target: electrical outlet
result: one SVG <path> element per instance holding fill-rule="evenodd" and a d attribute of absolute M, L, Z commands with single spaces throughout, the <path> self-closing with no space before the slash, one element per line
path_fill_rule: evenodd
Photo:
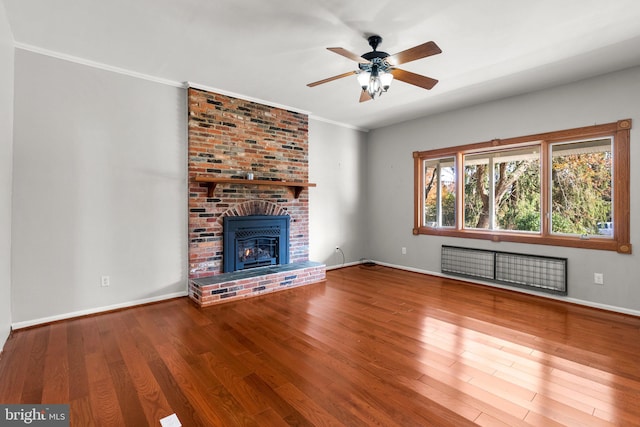
<path fill-rule="evenodd" d="M 401 249 L 401 253 L 404 255 L 408 254 L 407 253 L 407 249 L 406 247 L 402 247 Z"/>
<path fill-rule="evenodd" d="M 106 287 L 110 286 L 110 277 L 106 275 L 102 275 L 104 276 L 101 276 L 101 287 Z"/>
<path fill-rule="evenodd" d="M 594 283 L 597 284 L 602 285 L 604 284 L 604 280 L 603 273 L 594 273 Z"/>

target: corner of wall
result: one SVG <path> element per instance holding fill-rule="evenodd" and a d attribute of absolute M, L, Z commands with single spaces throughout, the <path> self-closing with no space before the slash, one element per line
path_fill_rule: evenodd
<path fill-rule="evenodd" d="M 367 236 L 366 228 L 369 213 L 366 208 L 367 198 L 368 151 L 367 142 L 368 134 L 363 131 L 320 120 L 309 121 L 309 179 L 318 185 L 310 194 L 310 259 L 324 263 L 330 268 L 337 268 L 358 263 L 365 257 L 369 256 L 366 244 Z"/>
<path fill-rule="evenodd" d="M 0 65 L 0 116 L 0 194 L 2 198 L 0 202 L 0 235 L 7 236 L 0 240 L 0 355 L 10 334 L 12 317 L 11 308 L 11 234 L 12 226 L 11 215 L 12 207 L 13 143 L 13 113 L 14 91 L 14 40 L 9 24 L 4 4 L 0 1 Z"/>

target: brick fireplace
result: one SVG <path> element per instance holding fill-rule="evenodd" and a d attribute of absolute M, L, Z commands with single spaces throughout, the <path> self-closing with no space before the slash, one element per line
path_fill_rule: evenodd
<path fill-rule="evenodd" d="M 189 222 L 189 261 L 190 297 L 201 306 L 263 293 L 269 291 L 316 282 L 324 279 L 325 266 L 309 262 L 309 212 L 309 190 L 295 191 L 278 183 L 306 183 L 308 179 L 308 117 L 303 114 L 193 88 L 188 88 Z M 229 276 L 229 281 L 225 281 L 224 264 L 224 217 L 287 216 L 289 220 L 288 265 L 281 281 L 276 280 L 280 273 L 271 266 L 258 268 L 248 276 Z M 219 185 L 211 192 L 207 186 L 195 181 L 196 175 L 230 179 L 246 179 L 249 174 L 262 185 L 228 182 Z M 273 181 L 274 185 L 270 185 L 264 181 Z"/>

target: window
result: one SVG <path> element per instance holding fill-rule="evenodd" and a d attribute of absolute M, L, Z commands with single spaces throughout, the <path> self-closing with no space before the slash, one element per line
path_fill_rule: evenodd
<path fill-rule="evenodd" d="M 455 202 L 456 198 L 455 185 L 455 180 L 454 157 L 430 160 L 424 161 L 425 173 L 424 192 L 425 196 L 424 203 L 424 223 L 432 227 L 455 227 Z"/>
<path fill-rule="evenodd" d="M 568 234 L 587 236 L 605 236 L 612 239 L 613 190 L 612 175 L 613 166 L 612 143 L 610 138 L 577 142 L 551 144 L 552 161 L 551 170 L 551 233 Z"/>
<path fill-rule="evenodd" d="M 464 228 L 475 229 L 530 231 L 540 232 L 540 152 L 539 145 L 510 150 L 504 150 L 464 155 Z"/>
<path fill-rule="evenodd" d="M 414 234 L 440 235 L 608 250 L 631 254 L 629 235 L 629 201 L 630 135 L 631 119 L 606 124 L 462 146 L 414 153 L 416 198 Z"/>

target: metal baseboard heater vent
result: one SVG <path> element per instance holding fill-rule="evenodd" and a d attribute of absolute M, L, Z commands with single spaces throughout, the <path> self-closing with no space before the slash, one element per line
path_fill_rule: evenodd
<path fill-rule="evenodd" d="M 480 279 L 506 285 L 514 286 L 563 295 L 567 295 L 567 258 L 560 258 L 477 249 L 449 246 L 443 245 L 441 257 L 441 271 L 448 274 L 470 278 Z"/>

